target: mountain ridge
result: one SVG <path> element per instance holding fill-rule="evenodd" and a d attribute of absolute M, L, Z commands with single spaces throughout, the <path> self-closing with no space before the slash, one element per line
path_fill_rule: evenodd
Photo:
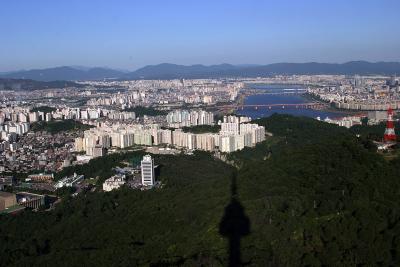
<path fill-rule="evenodd" d="M 101 67 L 93 67 L 86 70 L 82 67 L 60 66 L 58 67 L 42 69 L 34 69 L 22 71 L 18 71 L 10 73 L 4 75 L 0 75 L 0 78 L 27 79 L 42 81 L 69 80 L 67 81 L 82 80 L 100 80 L 110 78 L 117 78 L 123 75 L 125 72 L 118 71 L 113 69 Z"/>
<path fill-rule="evenodd" d="M 241 77 L 245 78 L 264 77 L 275 75 L 316 75 L 320 74 L 343 75 L 394 75 L 400 72 L 400 62 L 371 62 L 359 60 L 342 63 L 325 63 L 315 62 L 295 63 L 285 62 L 262 65 L 246 64 L 236 65 L 225 63 L 213 65 L 204 65 L 200 64 L 186 65 L 182 65 L 170 63 L 164 63 L 153 65 L 147 65 L 134 71 L 129 72 L 103 67 L 62 66 L 58 67 L 43 69 L 37 69 L 0 73 L 0 78 L 27 79 L 41 81 L 47 81 L 64 80 L 68 81 L 113 79 L 126 80 L 149 79 L 168 79 L 191 78 L 218 78 Z"/>
<path fill-rule="evenodd" d="M 157 65 L 146 66 L 130 73 L 126 74 L 123 78 L 130 79 L 153 79 L 162 78 L 166 79 L 181 78 L 209 78 L 232 77 L 264 77 L 274 75 L 292 75 L 296 74 L 301 75 L 332 74 L 343 75 L 353 75 L 357 74 L 364 75 L 392 75 L 400 72 L 400 62 L 379 62 L 357 61 L 350 61 L 345 63 L 320 63 L 316 62 L 296 63 L 275 63 L 266 65 L 250 66 L 239 66 L 226 64 L 206 66 L 202 65 L 192 65 L 188 66 L 164 63 Z M 168 66 L 168 70 L 164 69 Z M 191 72 L 188 70 L 196 70 Z"/>

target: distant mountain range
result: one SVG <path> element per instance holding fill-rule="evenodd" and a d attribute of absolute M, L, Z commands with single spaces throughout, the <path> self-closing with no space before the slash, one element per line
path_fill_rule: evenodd
<path fill-rule="evenodd" d="M 97 68 L 74 67 L 68 66 L 44 69 L 39 69 L 13 72 L 0 74 L 0 78 L 28 79 L 42 81 L 66 80 L 70 81 L 81 80 L 125 79 L 164 79 L 187 78 L 208 78 L 231 77 L 264 77 L 274 75 L 282 75 L 305 74 L 314 75 L 318 74 L 369 75 L 387 75 L 400 74 L 400 62 L 378 62 L 374 63 L 363 61 L 353 61 L 341 64 L 331 63 L 318 63 L 314 62 L 306 63 L 278 63 L 266 65 L 238 65 L 224 64 L 207 66 L 198 64 L 188 66 L 165 63 L 156 65 L 149 65 L 132 72 L 128 72 L 106 68 L 95 67 Z"/>
<path fill-rule="evenodd" d="M 0 90 L 37 90 L 53 88 L 79 87 L 83 87 L 84 85 L 79 84 L 69 81 L 52 81 L 48 82 L 42 81 L 38 81 L 27 79 L 18 79 L 0 78 Z"/>
<path fill-rule="evenodd" d="M 67 81 L 90 80 L 100 80 L 110 78 L 118 78 L 124 75 L 126 73 L 124 72 L 112 69 L 106 68 L 97 67 L 93 68 L 75 67 L 63 66 L 64 67 L 59 67 L 43 69 L 38 69 L 19 71 L 8 73 L 1 75 L 0 73 L 0 78 L 27 79 L 42 81 L 69 80 Z"/>
<path fill-rule="evenodd" d="M 201 78 L 216 77 L 229 76 L 230 73 L 235 73 L 235 71 L 240 72 L 238 71 L 244 68 L 237 66 L 228 64 L 224 64 L 207 66 L 198 64 L 189 66 L 172 64 L 166 63 L 146 66 L 135 71 L 126 74 L 120 78 L 131 79 L 163 79 L 186 78 Z"/>
<path fill-rule="evenodd" d="M 400 62 L 382 62 L 372 63 L 364 61 L 354 61 L 341 64 L 329 63 L 318 63 L 314 62 L 308 63 L 278 63 L 266 65 L 258 65 L 254 66 L 242 65 L 238 66 L 226 64 L 208 66 L 198 65 L 187 66 L 171 64 L 163 64 L 148 66 L 126 74 L 122 78 L 131 79 L 161 79 L 184 78 L 204 78 L 227 77 L 261 77 L 273 75 L 280 75 L 307 74 L 311 75 L 320 74 L 334 74 L 353 75 L 357 74 L 364 75 L 392 75 L 400 72 Z"/>

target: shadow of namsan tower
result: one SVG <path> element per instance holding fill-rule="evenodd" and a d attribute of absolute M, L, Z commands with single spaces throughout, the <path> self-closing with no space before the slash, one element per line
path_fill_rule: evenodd
<path fill-rule="evenodd" d="M 244 209 L 239 200 L 237 192 L 236 178 L 236 174 L 232 175 L 231 188 L 231 196 L 229 204 L 225 208 L 224 214 L 222 218 L 219 226 L 219 230 L 220 234 L 228 239 L 229 245 L 228 250 L 229 256 L 229 260 L 228 267 L 242 266 L 241 255 L 241 250 L 240 243 L 242 238 L 250 233 L 250 222 L 249 218 L 245 214 Z"/>

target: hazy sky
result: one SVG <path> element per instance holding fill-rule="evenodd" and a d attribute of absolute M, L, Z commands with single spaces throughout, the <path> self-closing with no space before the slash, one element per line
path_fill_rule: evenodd
<path fill-rule="evenodd" d="M 0 71 L 69 65 L 106 66 L 133 70 L 141 66 L 166 62 L 181 64 L 214 64 L 225 63 L 240 64 L 249 63 L 263 64 L 279 62 L 343 62 L 353 60 L 386 61 L 400 61 L 400 0 L 266 0 L 262 1 L 252 0 L 162 0 L 158 1 L 148 0 L 137 1 L 121 0 L 0 0 Z"/>

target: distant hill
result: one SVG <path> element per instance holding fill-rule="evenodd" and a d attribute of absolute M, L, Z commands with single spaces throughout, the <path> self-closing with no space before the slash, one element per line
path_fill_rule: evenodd
<path fill-rule="evenodd" d="M 306 63 L 279 63 L 262 66 L 246 68 L 243 72 L 249 76 L 261 76 L 267 74 L 286 74 L 290 75 L 295 74 L 317 74 L 350 75 L 360 74 L 361 75 L 391 75 L 400 72 L 400 62 L 380 62 L 374 63 L 363 61 L 351 61 L 343 64 L 325 63 L 318 63 L 314 62 Z"/>
<path fill-rule="evenodd" d="M 240 67 L 228 64 L 224 64 L 207 66 L 199 64 L 189 66 L 166 63 L 162 63 L 162 64 L 146 66 L 135 71 L 130 73 L 125 74 L 122 78 L 131 79 L 163 79 L 186 78 L 201 78 L 216 77 L 220 74 L 226 72 L 233 72 L 242 68 Z"/>
<path fill-rule="evenodd" d="M 6 79 L 0 78 L 0 90 L 36 90 L 52 88 L 56 88 L 77 87 L 82 87 L 83 85 L 68 81 L 53 81 L 49 82 L 37 81 L 26 79 Z"/>
<path fill-rule="evenodd" d="M 245 65 L 237 66 L 226 64 L 208 66 L 200 65 L 193 65 L 189 66 L 170 64 L 163 64 L 147 66 L 122 76 L 127 79 L 161 79 L 184 78 L 204 78 L 227 77 L 260 77 L 274 75 L 312 74 L 337 74 L 352 75 L 356 74 L 365 75 L 390 75 L 400 73 L 400 62 L 380 62 L 374 63 L 363 61 L 354 61 L 341 64 L 309 62 L 311 63 L 279 63 L 257 66 Z"/>
<path fill-rule="evenodd" d="M 1 75 L 0 76 L 2 78 L 24 79 L 28 79 L 40 81 L 44 81 L 67 80 L 71 81 L 76 80 L 99 80 L 111 78 L 118 78 L 122 76 L 124 72 L 111 69 L 107 68 L 99 68 L 101 67 L 91 68 L 76 67 L 62 66 L 64 67 L 59 67 L 43 69 L 37 69 L 22 71 L 18 71 Z"/>
<path fill-rule="evenodd" d="M 319 63 L 315 62 L 303 63 L 278 63 L 266 65 L 259 65 L 245 64 L 239 65 L 223 64 L 206 66 L 198 64 L 196 65 L 181 65 L 166 63 L 155 65 L 149 65 L 131 72 L 98 67 L 94 68 L 89 68 L 78 66 L 68 66 L 44 69 L 39 69 L 13 72 L 9 73 L 0 73 L 0 78 L 28 79 L 40 81 L 69 80 L 67 81 L 82 80 L 92 80 L 115 79 L 127 80 L 144 79 L 210 78 L 231 77 L 265 77 L 273 75 L 282 75 L 305 74 L 314 75 L 318 74 L 347 75 L 392 75 L 400 72 L 400 62 L 380 62 L 353 61 L 341 64 L 333 63 Z"/>

